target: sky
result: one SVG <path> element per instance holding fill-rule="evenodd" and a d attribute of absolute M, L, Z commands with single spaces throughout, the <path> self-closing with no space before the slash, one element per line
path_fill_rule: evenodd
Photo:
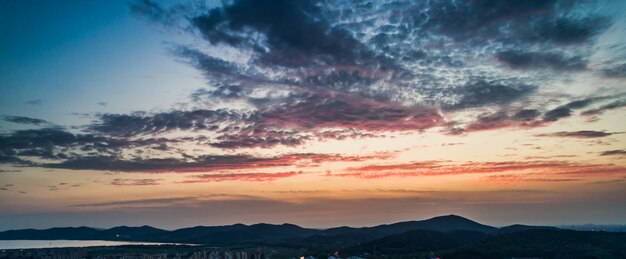
<path fill-rule="evenodd" d="M 65 226 L 111 227 L 121 225 L 149 225 L 169 229 L 200 225 L 292 223 L 307 227 L 368 226 L 456 213 L 486 224 L 501 226 L 515 223 L 549 225 L 572 224 L 626 224 L 626 20 L 626 1 L 503 1 L 316 0 L 152 1 L 39 1 L 0 1 L 0 212 L 0 230 Z"/>

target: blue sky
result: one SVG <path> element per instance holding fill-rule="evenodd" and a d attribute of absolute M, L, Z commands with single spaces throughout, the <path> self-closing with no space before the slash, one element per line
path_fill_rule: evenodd
<path fill-rule="evenodd" d="M 76 124 L 81 118 L 71 113 L 120 112 L 156 109 L 165 109 L 179 101 L 192 90 L 202 86 L 204 81 L 196 71 L 175 60 L 167 48 L 167 43 L 176 40 L 176 36 L 132 14 L 126 1 L 3 1 L 1 10 L 2 36 L 0 55 L 1 59 L 0 89 L 2 97 L 2 111 L 7 114 L 45 118 L 63 125 Z M 39 99 L 36 105 L 28 103 Z"/>

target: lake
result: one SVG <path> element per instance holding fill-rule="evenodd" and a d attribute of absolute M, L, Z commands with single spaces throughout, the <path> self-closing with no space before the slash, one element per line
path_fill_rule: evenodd
<path fill-rule="evenodd" d="M 0 240 L 0 249 L 16 249 L 39 248 L 52 248 L 75 247 L 105 246 L 133 245 L 152 245 L 173 244 L 171 243 L 162 243 L 140 242 L 107 241 L 99 240 Z"/>

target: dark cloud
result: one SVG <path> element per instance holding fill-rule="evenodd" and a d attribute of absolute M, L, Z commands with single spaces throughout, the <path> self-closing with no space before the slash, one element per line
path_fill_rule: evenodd
<path fill-rule="evenodd" d="M 605 151 L 600 154 L 602 156 L 622 156 L 626 155 L 626 150 L 607 150 L 609 151 Z"/>
<path fill-rule="evenodd" d="M 518 111 L 513 115 L 513 119 L 523 121 L 529 121 L 533 120 L 542 114 L 541 113 L 541 112 L 535 109 L 523 109 Z"/>
<path fill-rule="evenodd" d="M 336 93 L 314 94 L 292 100 L 281 107 L 261 111 L 259 116 L 263 124 L 274 125 L 282 127 L 302 129 L 329 128 L 348 128 L 372 131 L 387 131 L 420 130 L 439 125 L 443 119 L 436 110 L 426 107 L 405 107 L 397 104 L 382 102 L 356 95 L 348 95 Z"/>
<path fill-rule="evenodd" d="M 551 122 L 556 121 L 562 118 L 569 117 L 572 115 L 572 111 L 570 108 L 566 107 L 558 107 L 545 113 L 543 118 L 545 121 L 549 121 Z"/>
<path fill-rule="evenodd" d="M 158 185 L 161 183 L 162 179 L 131 179 L 115 178 L 117 179 L 113 179 L 110 183 L 111 185 L 120 186 L 141 186 L 154 185 Z"/>
<path fill-rule="evenodd" d="M 611 110 L 618 109 L 626 107 L 626 100 L 618 100 L 608 104 L 600 106 L 599 108 L 587 110 L 580 114 L 588 116 L 593 115 L 598 115 L 603 113 L 608 110 Z"/>
<path fill-rule="evenodd" d="M 212 81 L 221 80 L 221 81 L 236 80 L 241 80 L 255 78 L 252 71 L 247 70 L 239 65 L 235 63 L 211 56 L 197 49 L 183 46 L 173 49 L 174 54 L 183 58 L 191 65 L 204 73 L 205 77 Z"/>
<path fill-rule="evenodd" d="M 162 8 L 159 4 L 150 0 L 142 0 L 136 1 L 131 3 L 130 6 L 131 12 L 147 17 L 149 17 L 156 21 L 160 21 L 160 17 L 165 16 L 166 10 Z"/>
<path fill-rule="evenodd" d="M 609 23 L 606 18 L 591 14 L 583 16 L 576 16 L 567 14 L 578 6 L 572 1 L 506 1 L 489 0 L 485 1 L 464 1 L 460 2 L 442 1 L 433 1 L 425 6 L 418 6 L 422 11 L 417 14 L 415 20 L 424 30 L 447 36 L 459 41 L 484 40 L 496 40 L 504 42 L 557 44 L 562 45 L 580 44 L 588 41 L 608 27 Z"/>
<path fill-rule="evenodd" d="M 535 136 L 544 137 L 563 137 L 584 138 L 598 138 L 610 136 L 617 133 L 613 133 L 601 131 L 581 130 L 583 131 L 571 131 L 573 132 L 564 131 L 552 133 L 540 134 L 539 134 Z"/>
<path fill-rule="evenodd" d="M 158 149 L 167 143 L 181 141 L 177 139 L 151 138 L 130 140 L 125 138 L 113 138 L 100 135 L 88 134 L 78 134 L 72 133 L 61 128 L 41 128 L 43 129 L 20 130 L 4 134 L 0 134 L 0 163 L 9 163 L 27 165 L 35 165 L 25 158 L 40 158 L 52 160 L 66 160 L 84 157 L 109 155 L 107 156 L 116 156 L 120 151 L 131 148 L 152 146 Z"/>
<path fill-rule="evenodd" d="M 612 67 L 603 69 L 601 71 L 604 76 L 611 78 L 626 78 L 626 63 Z"/>
<path fill-rule="evenodd" d="M 205 99 L 219 98 L 222 99 L 231 99 L 244 98 L 244 87 L 237 85 L 221 85 L 211 90 L 203 89 L 199 89 L 192 93 L 191 97 L 193 102 L 199 102 Z"/>
<path fill-rule="evenodd" d="M 321 9 L 312 1 L 295 1 L 281 0 L 277 1 L 255 0 L 238 0 L 219 8 L 213 9 L 204 14 L 192 18 L 192 23 L 211 44 L 223 44 L 242 49 L 252 50 L 256 55 L 256 62 L 290 67 L 309 66 L 320 62 L 330 64 L 355 64 L 355 61 L 368 59 L 370 54 L 362 43 L 353 38 L 349 32 L 332 26 L 320 15 Z"/>
<path fill-rule="evenodd" d="M 449 108 L 456 109 L 478 107 L 489 105 L 501 105 L 510 103 L 528 95 L 536 90 L 536 86 L 519 83 L 510 83 L 490 82 L 482 80 L 478 80 L 452 90 L 457 92 L 459 100 L 450 105 Z"/>
<path fill-rule="evenodd" d="M 327 162 L 348 162 L 363 161 L 367 159 L 380 159 L 388 157 L 388 154 L 369 156 L 343 156 L 335 154 L 326 154 L 296 153 L 271 157 L 260 157 L 246 154 L 238 155 L 207 155 L 195 157 L 188 157 L 183 159 L 171 158 L 134 159 L 130 160 L 112 156 L 99 156 L 81 157 L 65 160 L 59 163 L 54 163 L 42 164 L 36 165 L 47 168 L 54 168 L 76 170 L 96 170 L 130 172 L 150 172 L 154 173 L 173 172 L 183 173 L 190 172 L 202 172 L 226 170 L 251 169 L 292 166 L 315 166 Z"/>
<path fill-rule="evenodd" d="M 45 128 L 41 129 L 23 130 L 16 131 L 10 134 L 0 135 L 0 154 L 9 157 L 14 156 L 16 159 L 8 159 L 7 163 L 21 161 L 15 156 L 32 156 L 50 159 L 59 158 L 58 146 L 67 147 L 81 142 L 83 143 L 91 141 L 91 137 L 79 135 L 79 136 L 73 134 L 57 128 Z"/>
<path fill-rule="evenodd" d="M 309 136 L 304 136 L 296 132 L 290 131 L 271 130 L 263 129 L 256 129 L 258 130 L 253 130 L 248 133 L 232 134 L 227 134 L 220 136 L 214 141 L 209 144 L 212 146 L 225 149 L 252 148 L 258 147 L 263 148 L 270 148 L 277 145 L 290 146 L 297 146 L 302 144 L 311 139 Z"/>
<path fill-rule="evenodd" d="M 147 199 L 129 200 L 106 202 L 100 203 L 78 204 L 72 206 L 74 207 L 98 207 L 121 206 L 169 206 L 177 204 L 190 202 L 199 200 L 199 197 L 177 197 L 173 198 L 163 198 Z"/>
<path fill-rule="evenodd" d="M 536 20 L 531 27 L 533 30 L 526 35 L 527 39 L 533 41 L 547 41 L 562 45 L 566 45 L 586 43 L 587 42 L 609 27 L 610 23 L 609 18 L 600 16 L 591 15 L 584 17 L 566 17 L 562 16 L 558 17 L 546 17 Z"/>
<path fill-rule="evenodd" d="M 471 1 L 465 2 L 433 1 L 427 10 L 415 17 L 418 22 L 423 23 L 425 28 L 435 32 L 460 40 L 479 36 L 488 37 L 486 36 L 495 37 L 500 35 L 499 28 L 508 25 L 516 26 L 520 23 L 527 23 L 533 16 L 545 14 L 552 12 L 556 1 L 516 1 L 512 2 L 494 1 Z"/>
<path fill-rule="evenodd" d="M 508 111 L 500 111 L 492 113 L 485 113 L 478 116 L 475 121 L 468 123 L 463 131 L 463 132 L 467 132 L 498 129 L 510 127 L 529 128 L 537 127 L 546 125 L 543 121 L 536 119 L 540 114 L 539 110 L 531 109 L 522 109 L 512 113 Z"/>
<path fill-rule="evenodd" d="M 41 105 L 43 104 L 43 100 L 39 99 L 35 99 L 33 100 L 32 100 L 25 102 L 26 104 L 33 105 Z"/>
<path fill-rule="evenodd" d="M 573 110 L 582 108 L 586 107 L 595 102 L 606 99 L 609 97 L 600 96 L 602 97 L 597 97 L 578 100 L 570 102 L 564 105 L 558 107 L 545 113 L 543 119 L 550 122 L 556 121 L 562 118 L 569 117 L 573 114 Z"/>
<path fill-rule="evenodd" d="M 47 121 L 45 120 L 27 117 L 19 116 L 5 116 L 4 115 L 3 120 L 10 122 L 21 124 L 27 124 L 38 125 L 47 123 Z"/>
<path fill-rule="evenodd" d="M 586 60 L 579 56 L 569 57 L 565 56 L 561 53 L 550 53 L 530 52 L 516 51 L 510 50 L 496 53 L 496 58 L 501 62 L 514 69 L 531 70 L 541 70 L 550 69 L 554 71 L 578 71 L 586 69 Z"/>
<path fill-rule="evenodd" d="M 236 122 L 248 119 L 244 115 L 226 110 L 195 110 L 191 111 L 175 111 L 152 114 L 139 113 L 125 114 L 104 114 L 99 116 L 99 120 L 88 127 L 92 131 L 108 135 L 124 137 L 148 134 L 153 134 L 177 130 L 211 130 L 213 126 L 221 126 L 222 123 L 230 121 Z"/>

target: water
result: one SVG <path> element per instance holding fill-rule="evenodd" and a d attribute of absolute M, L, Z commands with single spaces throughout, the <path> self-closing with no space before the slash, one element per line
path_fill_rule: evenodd
<path fill-rule="evenodd" d="M 40 248 L 52 248 L 75 247 L 105 246 L 133 245 L 152 245 L 173 244 L 171 243 L 162 243 L 140 242 L 107 241 L 99 240 L 87 240 L 89 241 L 81 240 L 0 240 L 0 249 L 17 249 Z"/>

